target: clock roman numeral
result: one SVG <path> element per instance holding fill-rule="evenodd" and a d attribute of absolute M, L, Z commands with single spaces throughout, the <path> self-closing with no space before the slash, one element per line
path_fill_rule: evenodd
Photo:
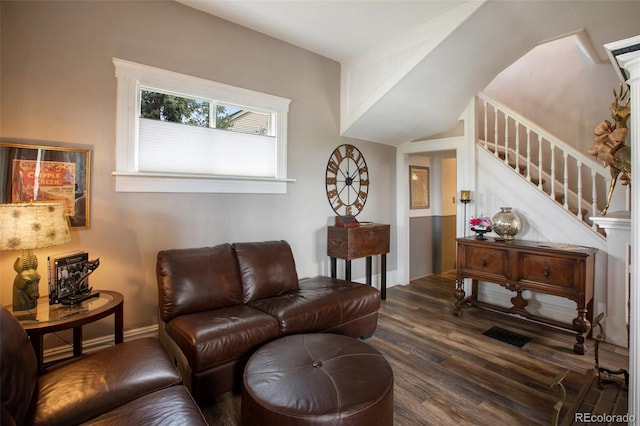
<path fill-rule="evenodd" d="M 356 163 L 359 167 L 364 161 L 364 160 L 362 156 L 361 152 L 358 151 L 358 155 L 356 159 L 355 160 Z"/>
<path fill-rule="evenodd" d="M 338 174 L 339 168 L 338 163 L 337 163 L 333 160 L 331 160 L 328 165 L 327 168 L 330 172 L 336 175 Z"/>
<path fill-rule="evenodd" d="M 334 151 L 334 156 L 338 164 L 344 159 L 344 158 L 339 148 Z"/>
<path fill-rule="evenodd" d="M 346 157 L 353 158 L 354 152 L 354 147 L 351 145 L 346 145 Z"/>

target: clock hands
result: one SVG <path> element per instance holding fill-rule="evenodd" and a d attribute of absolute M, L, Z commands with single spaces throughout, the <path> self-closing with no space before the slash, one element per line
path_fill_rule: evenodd
<path fill-rule="evenodd" d="M 359 200 L 366 201 L 366 193 L 363 193 L 360 189 L 356 189 L 354 184 L 358 183 L 359 185 L 368 184 L 368 180 L 361 180 L 359 174 L 356 170 L 351 177 L 341 172 L 344 176 L 344 180 L 337 180 L 338 183 L 345 183 L 337 192 L 332 191 L 331 195 L 336 197 L 336 201 L 338 202 L 338 208 L 343 205 L 350 206 L 356 204 Z M 343 197 L 343 192 L 347 189 L 346 197 Z M 357 207 L 361 208 L 362 204 L 358 204 Z"/>

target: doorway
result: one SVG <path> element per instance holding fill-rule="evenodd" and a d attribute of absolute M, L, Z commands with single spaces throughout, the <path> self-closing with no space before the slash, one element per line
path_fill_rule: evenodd
<path fill-rule="evenodd" d="M 456 227 L 457 223 L 456 178 L 456 164 L 455 151 L 444 151 L 409 154 L 408 159 L 409 195 L 409 279 L 411 280 L 434 274 L 439 274 L 455 269 Z M 428 202 L 416 205 L 412 192 L 416 183 L 415 170 L 423 171 L 428 177 Z"/>
<path fill-rule="evenodd" d="M 427 157 L 450 158 L 456 161 L 455 169 L 447 166 L 447 170 L 455 174 L 455 179 L 450 177 L 444 178 L 441 172 L 443 166 L 429 174 L 433 177 L 429 187 L 441 192 L 434 200 L 439 200 L 442 206 L 442 191 L 441 187 L 443 180 L 453 188 L 464 187 L 472 188 L 474 182 L 472 173 L 475 157 L 473 147 L 465 146 L 474 144 L 473 140 L 460 136 L 408 143 L 398 146 L 396 158 L 396 184 L 397 192 L 396 213 L 397 229 L 395 251 L 397 255 L 397 266 L 393 283 L 404 285 L 409 283 L 411 275 L 410 270 L 412 259 L 410 222 L 409 167 L 409 157 L 414 154 L 420 154 Z M 456 213 L 452 216 L 455 220 L 455 236 L 460 237 L 464 228 L 462 203 L 456 203 L 454 207 Z M 457 189 L 446 189 L 449 202 L 443 204 L 451 204 L 457 196 Z M 433 275 L 433 263 L 431 263 L 431 270 L 427 272 Z M 431 255 L 428 261 L 434 262 Z M 432 234 L 428 241 L 433 241 Z M 440 210 L 438 215 L 443 215 Z M 455 245 L 455 241 L 450 242 Z M 467 130 L 472 133 L 471 129 Z"/>

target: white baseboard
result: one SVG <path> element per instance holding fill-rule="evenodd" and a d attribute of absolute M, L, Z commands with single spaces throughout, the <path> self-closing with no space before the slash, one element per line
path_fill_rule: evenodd
<path fill-rule="evenodd" d="M 577 314 L 575 302 L 567 299 L 540 293 L 525 291 L 522 296 L 528 300 L 527 310 L 532 314 L 564 323 L 570 325 Z M 480 282 L 478 300 L 508 308 L 512 306 L 511 299 L 517 294 L 494 284 L 488 284 Z"/>
<path fill-rule="evenodd" d="M 73 347 L 70 345 L 64 345 L 47 349 L 43 351 L 44 362 L 46 363 L 63 359 L 70 358 L 73 356 Z M 113 345 L 114 339 L 114 334 L 109 335 L 83 341 L 83 353 L 89 353 Z M 123 332 L 125 341 L 149 336 L 158 337 L 158 324 L 149 326 Z"/>

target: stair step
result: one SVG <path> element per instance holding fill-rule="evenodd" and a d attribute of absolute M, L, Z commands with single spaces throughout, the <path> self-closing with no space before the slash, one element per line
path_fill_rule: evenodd
<path fill-rule="evenodd" d="M 560 193 L 556 193 L 554 199 L 560 204 L 564 205 L 564 194 Z"/>
<path fill-rule="evenodd" d="M 519 165 L 516 167 L 515 161 L 510 159 L 507 163 L 509 167 L 513 170 L 518 172 L 522 177 L 526 179 L 526 173 L 527 169 L 526 165 Z M 504 151 L 498 150 L 498 158 L 504 162 Z M 540 180 L 537 178 L 531 177 L 531 182 L 536 185 L 536 186 L 540 184 Z M 542 186 L 547 182 L 542 178 Z M 495 151 L 491 151 L 489 148 L 489 152 L 495 154 Z"/>

